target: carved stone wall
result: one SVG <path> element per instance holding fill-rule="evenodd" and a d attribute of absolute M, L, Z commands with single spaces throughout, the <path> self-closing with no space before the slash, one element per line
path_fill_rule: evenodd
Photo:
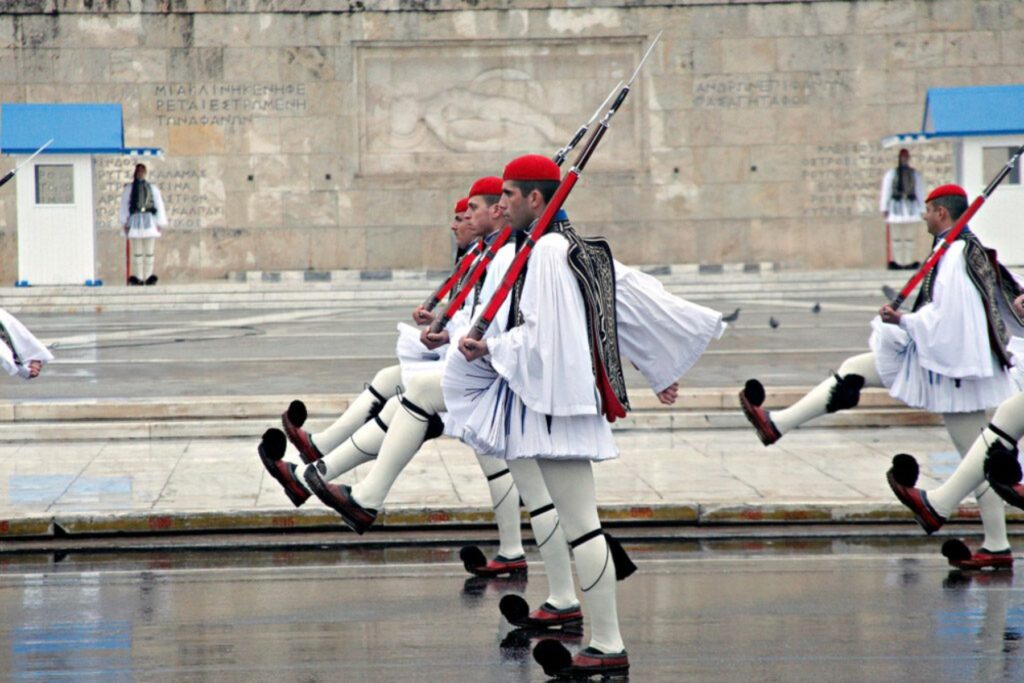
<path fill-rule="evenodd" d="M 449 210 L 476 176 L 499 173 L 507 159 L 526 150 L 553 154 L 633 65 L 654 33 L 664 29 L 663 39 L 566 208 L 584 232 L 607 235 L 623 261 L 636 263 L 778 261 L 794 267 L 852 267 L 882 264 L 885 234 L 878 210 L 878 185 L 896 153 L 879 148 L 883 135 L 919 129 L 926 88 L 1018 82 L 1024 62 L 1024 3 L 1008 0 L 744 2 L 689 0 L 652 3 L 597 0 L 579 8 L 573 0 L 527 3 L 504 0 L 352 0 L 7 0 L 0 18 L 0 102 L 119 102 L 124 106 L 127 144 L 162 146 L 167 158 L 151 163 L 151 178 L 162 187 L 173 223 L 157 248 L 158 272 L 170 282 L 222 277 L 228 270 L 294 268 L 411 268 L 444 266 L 450 259 Z M 113 223 L 120 189 L 131 173 L 128 159 L 98 158 L 96 165 L 99 275 L 115 282 L 123 269 L 123 242 Z M 16 270 L 16 220 L 12 185 L 0 189 L 0 281 L 12 281 Z M 937 142 L 913 149 L 915 163 L 931 185 L 952 178 L 950 145 Z M 0 173 L 11 167 L 11 159 L 0 156 Z"/>

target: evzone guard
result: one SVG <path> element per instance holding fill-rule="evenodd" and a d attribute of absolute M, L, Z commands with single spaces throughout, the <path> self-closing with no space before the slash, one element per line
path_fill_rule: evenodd
<path fill-rule="evenodd" d="M 378 455 L 400 405 L 409 416 L 399 418 L 400 423 L 390 443 L 402 445 L 402 450 L 414 454 L 425 439 L 438 437 L 445 428 L 437 412 L 424 408 L 440 393 L 439 376 L 430 372 L 444 356 L 441 342 L 426 338 L 426 330 L 417 341 L 411 327 L 401 325 L 397 354 L 401 363 L 382 370 L 330 429 L 312 436 L 301 429 L 308 414 L 301 401 L 294 401 L 282 417 L 285 434 L 298 450 L 304 463 L 320 462 L 319 466 L 300 473 L 292 463 L 284 462 L 285 440 L 279 430 L 267 430 L 258 450 L 265 467 L 280 482 L 295 506 L 302 505 L 313 491 L 325 503 L 334 508 L 339 489 L 329 481 Z M 451 229 L 473 231 L 480 239 L 464 256 L 449 279 L 421 306 L 412 313 L 416 324 L 434 323 L 434 307 L 450 289 L 452 298 L 444 308 L 444 325 L 438 325 L 438 331 L 461 314 L 465 304 L 469 304 L 468 318 L 478 300 L 489 264 L 512 232 L 504 226 L 497 205 L 502 179 L 495 177 L 478 179 L 468 197 L 458 202 Z M 525 571 L 527 566 L 521 543 L 518 503 L 521 497 L 504 466 L 482 455 L 478 460 L 487 477 L 499 532 L 499 554 L 488 561 L 477 547 L 463 548 L 462 557 L 468 572 L 486 577 Z M 554 157 L 559 165 L 582 138 L 615 93 L 618 85 L 587 122 L 576 131 L 572 139 Z M 412 381 L 412 374 L 423 375 L 415 380 L 415 386 L 403 387 L 402 381 Z M 460 250 L 467 249 L 468 243 L 460 242 Z"/>
<path fill-rule="evenodd" d="M 443 352 L 424 347 L 419 341 L 419 330 L 399 323 L 398 364 L 382 369 L 342 415 L 326 430 L 311 435 L 302 429 L 307 417 L 306 406 L 300 401 L 293 401 L 282 417 L 284 433 L 274 428 L 265 433 L 257 450 L 267 471 L 281 484 L 292 503 L 300 507 L 314 492 L 330 506 L 326 483 L 376 457 L 400 407 L 409 412 L 417 430 L 426 421 L 426 426 L 419 443 L 443 434 L 441 419 L 421 414 L 413 396 L 421 393 L 420 384 L 430 385 L 430 377 L 443 362 Z M 416 322 L 426 324 L 434 320 L 432 310 L 449 289 L 453 296 L 496 239 L 503 223 L 496 207 L 502 181 L 497 177 L 481 179 L 474 183 L 469 197 L 457 201 L 451 227 L 461 256 L 452 275 L 427 302 L 412 313 Z M 499 538 L 499 549 L 496 557 L 488 561 L 476 547 L 465 552 L 467 569 L 478 576 L 495 576 L 527 571 L 527 565 L 522 545 L 519 512 L 520 496 L 502 460 L 488 456 L 478 456 L 478 461 L 488 481 Z M 286 437 L 298 450 L 303 466 L 283 460 Z M 314 463 L 317 487 L 311 490 L 304 471 Z"/>
<path fill-rule="evenodd" d="M 769 412 L 762 407 L 766 392 L 759 381 L 751 379 L 740 393 L 740 404 L 764 445 L 772 445 L 790 431 L 819 416 L 855 407 L 864 387 L 883 387 L 906 405 L 942 415 L 946 428 L 961 457 L 966 457 L 976 437 L 988 424 L 985 411 L 1001 404 L 1016 392 L 1010 373 L 1009 337 L 1005 319 L 1022 288 L 968 228 L 950 241 L 969 216 L 966 191 L 955 185 L 943 185 L 929 193 L 923 218 L 938 247 L 923 269 L 936 265 L 926 275 L 911 313 L 902 313 L 891 305 L 884 306 L 871 324 L 870 353 L 855 356 L 842 363 L 837 372 L 789 408 Z M 1003 500 L 985 484 L 973 489 L 981 514 L 985 536 L 982 548 L 972 553 L 963 547 L 951 557 L 948 543 L 945 550 L 952 564 L 966 568 L 1010 567 L 1013 560 L 1007 535 Z M 918 522 L 930 534 L 956 509 L 951 488 L 930 499 L 932 508 L 913 489 L 917 468 L 900 457 L 888 477 L 896 494 L 918 514 Z M 942 249 L 948 249 L 938 262 Z"/>

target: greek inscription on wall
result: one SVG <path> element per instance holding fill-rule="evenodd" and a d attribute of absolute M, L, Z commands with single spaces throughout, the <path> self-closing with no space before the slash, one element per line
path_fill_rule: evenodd
<path fill-rule="evenodd" d="M 862 142 L 809 146 L 803 159 L 801 175 L 809 189 L 803 209 L 803 215 L 813 217 L 854 217 L 879 215 L 881 183 L 886 171 L 896 165 L 898 148 L 882 149 L 875 142 Z M 954 176 L 952 149 L 948 143 L 931 143 L 911 147 L 911 163 L 923 176 L 926 187 L 951 180 Z"/>
<path fill-rule="evenodd" d="M 159 187 L 168 214 L 169 230 L 195 230 L 225 223 L 223 206 L 204 192 L 202 185 L 207 176 L 207 170 L 194 160 L 186 159 L 162 159 L 151 163 L 142 159 L 147 166 L 147 179 Z M 131 181 L 135 165 L 141 160 L 132 157 L 104 156 L 95 158 L 94 173 L 95 218 L 97 227 L 118 227 L 117 222 L 121 196 L 125 185 Z"/>
<path fill-rule="evenodd" d="M 493 44 L 466 41 L 357 45 L 357 72 L 359 84 L 360 172 L 366 174 L 467 173 L 490 167 L 496 174 L 510 157 L 525 152 L 553 153 L 565 144 L 619 78 L 629 77 L 641 45 L 634 39 L 603 40 L 516 41 Z M 615 120 L 616 134 L 603 141 L 601 170 L 635 170 L 640 164 L 642 140 L 635 106 L 622 108 Z M 635 103 L 644 99 L 634 93 Z"/>
<path fill-rule="evenodd" d="M 167 83 L 152 86 L 152 109 L 159 126 L 192 125 L 236 126 L 251 124 L 255 117 L 301 116 L 307 113 L 308 101 L 306 84 L 271 84 L 261 83 L 243 84 L 221 83 Z"/>
<path fill-rule="evenodd" d="M 851 87 L 845 75 L 841 72 L 828 73 L 796 74 L 785 75 L 773 74 L 759 74 L 728 76 L 714 76 L 697 79 L 693 85 L 693 108 L 750 109 L 781 107 L 800 107 L 821 102 L 850 91 Z"/>

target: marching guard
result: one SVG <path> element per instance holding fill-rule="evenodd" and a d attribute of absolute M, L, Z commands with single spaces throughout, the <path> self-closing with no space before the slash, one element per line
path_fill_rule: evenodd
<path fill-rule="evenodd" d="M 770 446 L 787 433 L 817 417 L 855 407 L 864 387 L 883 387 L 908 406 L 941 414 L 953 443 L 963 458 L 987 423 L 985 411 L 1000 404 L 1016 392 L 1010 374 L 1009 337 L 1004 316 L 1022 289 L 974 234 L 965 228 L 949 247 L 938 266 L 926 275 L 912 313 L 903 313 L 886 304 L 871 324 L 870 353 L 855 356 L 842 363 L 837 372 L 787 409 L 769 412 L 762 407 L 766 391 L 756 378 L 748 381 L 740 394 L 740 405 L 763 443 Z M 1012 565 L 1003 501 L 987 485 L 975 489 L 985 534 L 983 548 L 965 559 L 965 566 L 980 567 Z M 929 233 L 940 243 L 968 208 L 966 191 L 956 185 L 942 185 L 927 195 L 924 217 Z M 918 522 L 931 534 L 956 507 L 949 496 L 930 501 L 934 509 L 919 504 Z M 904 502 L 915 498 L 907 490 L 917 478 L 905 465 L 890 473 L 890 484 Z"/>

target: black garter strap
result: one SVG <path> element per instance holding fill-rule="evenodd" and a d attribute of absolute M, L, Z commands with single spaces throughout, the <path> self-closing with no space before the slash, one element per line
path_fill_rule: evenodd
<path fill-rule="evenodd" d="M 444 432 L 444 424 L 442 419 L 436 414 L 428 412 L 408 399 L 403 395 L 400 400 L 401 405 L 412 415 L 421 417 L 423 421 L 427 423 L 427 431 L 424 437 L 424 441 L 440 437 Z"/>
<path fill-rule="evenodd" d="M 988 428 L 1000 438 L 1009 443 L 1011 447 L 1015 446 L 1018 440 L 1009 435 L 1004 431 L 999 428 L 992 423 L 989 423 Z"/>
<path fill-rule="evenodd" d="M 620 581 L 626 579 L 635 572 L 637 568 L 619 542 L 610 535 L 598 528 L 581 536 L 574 540 L 569 542 L 570 548 L 574 549 L 590 540 L 601 535 L 605 536 L 607 550 L 615 570 L 616 580 Z M 587 592 L 599 582 L 607 568 L 607 559 L 599 577 L 588 587 L 582 588 L 583 592 Z"/>
<path fill-rule="evenodd" d="M 555 509 L 554 503 L 550 503 L 529 512 L 529 517 L 534 518 L 547 512 Z"/>
<path fill-rule="evenodd" d="M 367 420 L 371 418 L 376 418 L 382 410 L 388 399 L 380 393 L 370 384 L 366 384 L 365 387 L 374 397 L 374 402 L 370 407 Z"/>
<path fill-rule="evenodd" d="M 488 476 L 486 478 L 488 482 L 493 481 L 511 473 L 506 467 L 506 469 Z"/>
<path fill-rule="evenodd" d="M 379 414 L 373 417 L 373 419 L 379 427 L 384 433 L 387 433 L 389 426 L 381 418 Z"/>
<path fill-rule="evenodd" d="M 403 395 L 400 400 L 401 405 L 412 413 L 421 417 L 427 422 L 432 415 L 408 399 Z"/>
<path fill-rule="evenodd" d="M 598 536 L 603 535 L 603 531 L 601 528 L 597 528 L 569 542 L 570 548 L 574 549 Z"/>

